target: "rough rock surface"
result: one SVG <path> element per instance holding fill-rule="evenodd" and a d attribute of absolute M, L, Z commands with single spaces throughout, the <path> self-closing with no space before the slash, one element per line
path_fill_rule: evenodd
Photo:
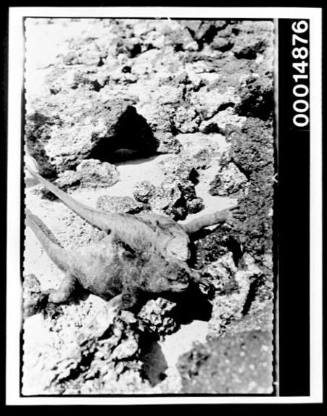
<path fill-rule="evenodd" d="M 139 183 L 138 183 L 135 188 L 133 194 L 136 200 L 142 202 L 147 203 L 154 196 L 155 192 L 155 187 L 148 181 L 143 181 Z"/>
<path fill-rule="evenodd" d="M 240 190 L 244 189 L 248 181 L 246 176 L 241 172 L 233 162 L 230 162 L 227 166 L 222 166 L 217 174 L 211 184 L 210 193 L 213 195 L 220 195 L 222 196 L 227 195 L 232 195 L 239 192 Z"/>
<path fill-rule="evenodd" d="M 243 393 L 270 394 L 272 390 L 272 308 L 274 284 L 272 246 L 273 193 L 276 180 L 274 162 L 273 65 L 274 26 L 272 21 L 143 19 L 31 19 L 26 20 L 26 51 L 25 92 L 26 104 L 25 133 L 26 152 L 33 158 L 40 173 L 85 204 L 105 211 L 136 214 L 145 209 L 185 221 L 234 205 L 237 199 L 238 207 L 229 223 L 207 228 L 194 237 L 191 264 L 210 285 L 210 289 L 194 288 L 181 299 L 145 298 L 141 310 L 132 312 L 110 310 L 102 299 L 83 293 L 70 303 L 48 310 L 32 310 L 33 301 L 45 290 L 58 287 L 64 276 L 49 259 L 32 232 L 26 228 L 24 258 L 23 393 L 27 395 L 62 394 L 102 394 Z M 89 225 L 56 200 L 41 197 L 40 186 L 26 176 L 25 205 L 42 219 L 56 241 L 64 247 L 79 247 L 102 239 L 105 234 Z M 192 342 L 201 339 L 201 343 L 192 348 Z"/>
<path fill-rule="evenodd" d="M 142 181 L 136 185 L 133 194 L 136 200 L 141 202 L 148 203 L 152 211 L 161 214 L 167 215 L 176 220 L 184 219 L 188 213 L 196 213 L 202 210 L 204 206 L 201 198 L 196 195 L 195 185 L 199 175 L 196 169 L 198 167 L 197 160 L 193 160 L 189 156 L 181 155 L 175 155 L 171 156 L 158 163 L 164 175 L 165 179 L 159 186 L 152 185 L 150 181 Z"/>
<path fill-rule="evenodd" d="M 266 364 L 271 360 L 272 352 L 272 343 L 271 330 L 258 330 L 252 331 L 239 332 L 235 335 L 225 335 L 218 339 L 212 339 L 205 345 L 201 344 L 196 346 L 193 350 L 181 358 L 179 365 L 183 380 L 182 393 L 192 394 L 196 393 L 201 394 L 273 394 L 272 382 L 273 380 L 271 370 Z"/>
<path fill-rule="evenodd" d="M 273 82 L 272 77 L 259 78 L 259 75 L 248 77 L 240 87 L 240 102 L 236 105 L 235 110 L 237 114 L 249 117 L 258 117 L 265 120 L 271 116 L 271 113 L 274 109 L 274 99 Z"/>
<path fill-rule="evenodd" d="M 164 334 L 165 335 L 173 332 L 177 329 L 178 324 L 174 318 L 173 310 L 176 306 L 176 303 L 163 298 L 159 298 L 157 299 L 148 301 L 141 310 L 138 315 L 142 322 L 149 330 L 155 334 L 160 335 Z"/>
<path fill-rule="evenodd" d="M 50 95 L 36 103 L 33 102 L 34 114 L 27 113 L 26 133 L 25 138 L 30 154 L 37 160 L 41 173 L 48 174 L 49 166 L 55 171 L 59 172 L 76 167 L 80 162 L 87 158 L 93 158 L 107 161 L 116 160 L 115 153 L 122 149 L 128 149 L 144 156 L 155 153 L 158 144 L 144 118 L 137 114 L 136 109 L 127 102 L 120 100 L 101 100 L 96 92 L 88 91 L 78 88 L 63 94 Z M 42 153 L 42 158 L 37 157 Z"/>
<path fill-rule="evenodd" d="M 123 197 L 106 195 L 103 195 L 98 198 L 97 202 L 96 207 L 102 211 L 109 212 L 136 214 L 140 212 L 144 209 L 144 205 L 138 202 L 127 196 Z"/>
<path fill-rule="evenodd" d="M 111 186 L 116 183 L 119 179 L 119 175 L 115 166 L 106 162 L 101 162 L 96 159 L 87 159 L 89 160 L 84 160 L 76 167 L 76 171 L 66 171 L 61 174 L 58 178 L 55 183 L 61 188 L 72 188 L 77 182 L 80 186 L 91 187 L 106 187 Z"/>

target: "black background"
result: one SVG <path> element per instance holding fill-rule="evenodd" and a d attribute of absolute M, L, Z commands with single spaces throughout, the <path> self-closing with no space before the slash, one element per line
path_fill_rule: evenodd
<path fill-rule="evenodd" d="M 278 233 L 279 281 L 279 350 L 280 372 L 280 395 L 307 395 L 309 391 L 309 319 L 308 310 L 309 292 L 308 288 L 309 280 L 308 268 L 309 252 L 308 234 L 309 218 L 309 141 L 307 132 L 289 131 L 287 115 L 289 110 L 290 91 L 288 80 L 289 74 L 280 68 L 279 73 L 280 128 L 279 135 L 279 165 L 276 201 L 276 210 L 275 229 Z M 2 353 L 0 362 L 1 380 L 1 401 L 4 405 L 5 391 L 5 319 L 6 301 L 5 297 L 6 223 L 6 182 L 7 99 L 8 53 L 7 41 L 8 31 L 8 6 L 157 6 L 210 6 L 239 7 L 254 6 L 295 7 L 323 7 L 323 3 L 318 1 L 303 2 L 243 1 L 179 1 L 100 1 L 93 0 L 92 2 L 74 1 L 14 1 L 1 3 L 0 21 L 1 39 L 1 101 L 0 124 L 1 128 L 0 145 L 0 161 L 1 221 L 0 246 L 1 264 L 4 266 L 0 281 L 0 292 L 3 300 L 0 304 L 0 314 L 3 322 L 0 328 Z M 244 406 L 219 406 L 219 411 L 224 415 L 224 409 L 230 414 L 244 414 Z M 280 42 L 280 66 L 290 58 L 286 43 Z M 302 405 L 305 412 L 314 410 L 322 414 L 323 407 Z M 288 31 L 289 22 L 280 20 L 280 31 Z M 198 414 L 199 406 L 187 407 L 188 414 Z M 152 414 L 154 410 L 152 406 L 146 407 L 135 407 L 144 415 L 145 408 Z M 218 408 L 208 405 L 206 409 L 218 412 Z M 41 405 L 38 409 L 43 415 L 45 409 Z M 323 108 L 327 107 L 323 93 Z M 256 406 L 256 410 L 263 411 L 262 406 Z M 246 406 L 252 412 L 255 406 Z M 323 55 L 323 69 L 325 66 L 325 56 Z M 291 410 L 289 406 L 283 407 L 287 411 Z M 278 406 L 277 411 L 282 411 L 282 406 Z M 35 413 L 35 407 L 28 408 Z M 54 411 L 63 411 L 55 407 Z M 324 294 L 327 289 L 324 284 Z M 324 30 L 323 40 L 326 35 Z M 165 411 L 169 411 L 169 405 Z"/>
<path fill-rule="evenodd" d="M 279 312 L 279 333 L 280 395 L 310 395 L 309 372 L 310 367 L 309 332 L 309 284 L 310 280 L 309 271 L 309 213 L 310 145 L 310 130 L 306 128 L 295 128 L 292 122 L 293 113 L 292 106 L 295 98 L 291 90 L 294 84 L 292 74 L 297 73 L 292 66 L 292 62 L 297 62 L 292 57 L 292 23 L 297 20 L 279 19 L 278 25 L 279 49 L 279 67 L 278 71 L 279 91 L 279 132 L 277 157 L 278 169 L 278 180 L 276 204 L 275 239 L 279 270 L 277 290 L 279 294 L 279 303 L 277 313 Z M 305 34 L 299 36 L 306 37 Z"/>

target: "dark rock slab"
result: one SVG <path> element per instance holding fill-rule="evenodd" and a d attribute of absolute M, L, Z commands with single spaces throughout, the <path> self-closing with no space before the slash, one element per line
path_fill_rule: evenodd
<path fill-rule="evenodd" d="M 182 393 L 193 394 L 191 393 L 224 394 L 270 394 L 273 392 L 272 351 L 272 332 L 268 330 L 253 329 L 251 330 L 229 334 L 219 338 L 209 340 L 207 344 L 198 344 L 192 350 L 181 357 L 178 364 L 179 370 L 182 376 Z"/>

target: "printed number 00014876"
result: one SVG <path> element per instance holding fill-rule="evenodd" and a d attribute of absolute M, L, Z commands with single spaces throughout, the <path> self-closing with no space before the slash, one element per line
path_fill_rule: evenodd
<path fill-rule="evenodd" d="M 306 114 L 309 108 L 309 98 L 308 100 L 309 92 L 309 64 L 308 60 L 309 56 L 309 23 L 306 20 L 302 20 L 292 23 L 292 58 L 297 61 L 292 63 L 292 67 L 298 72 L 292 75 L 294 83 L 292 92 L 295 99 L 293 103 L 293 109 L 295 113 L 293 117 L 293 124 L 297 127 L 306 127 L 309 123 L 309 116 Z"/>

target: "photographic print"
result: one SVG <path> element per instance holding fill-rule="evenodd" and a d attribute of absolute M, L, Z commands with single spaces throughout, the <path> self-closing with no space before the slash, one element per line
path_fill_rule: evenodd
<path fill-rule="evenodd" d="M 174 398 L 265 397 L 279 396 L 278 340 L 279 240 L 278 223 L 280 88 L 279 67 L 281 25 L 275 16 L 259 17 L 229 13 L 218 17 L 186 15 L 148 16 L 141 13 L 86 15 L 76 10 L 73 14 L 29 13 L 28 8 L 21 21 L 23 36 L 21 142 L 22 218 L 20 231 L 22 240 L 20 291 L 16 298 L 20 306 L 19 396 L 23 399 L 55 399 L 92 397 L 96 399 L 108 398 Z M 293 90 L 292 131 L 306 131 L 310 128 L 309 95 L 309 20 L 299 18 L 290 21 L 288 26 L 292 45 Z"/>

